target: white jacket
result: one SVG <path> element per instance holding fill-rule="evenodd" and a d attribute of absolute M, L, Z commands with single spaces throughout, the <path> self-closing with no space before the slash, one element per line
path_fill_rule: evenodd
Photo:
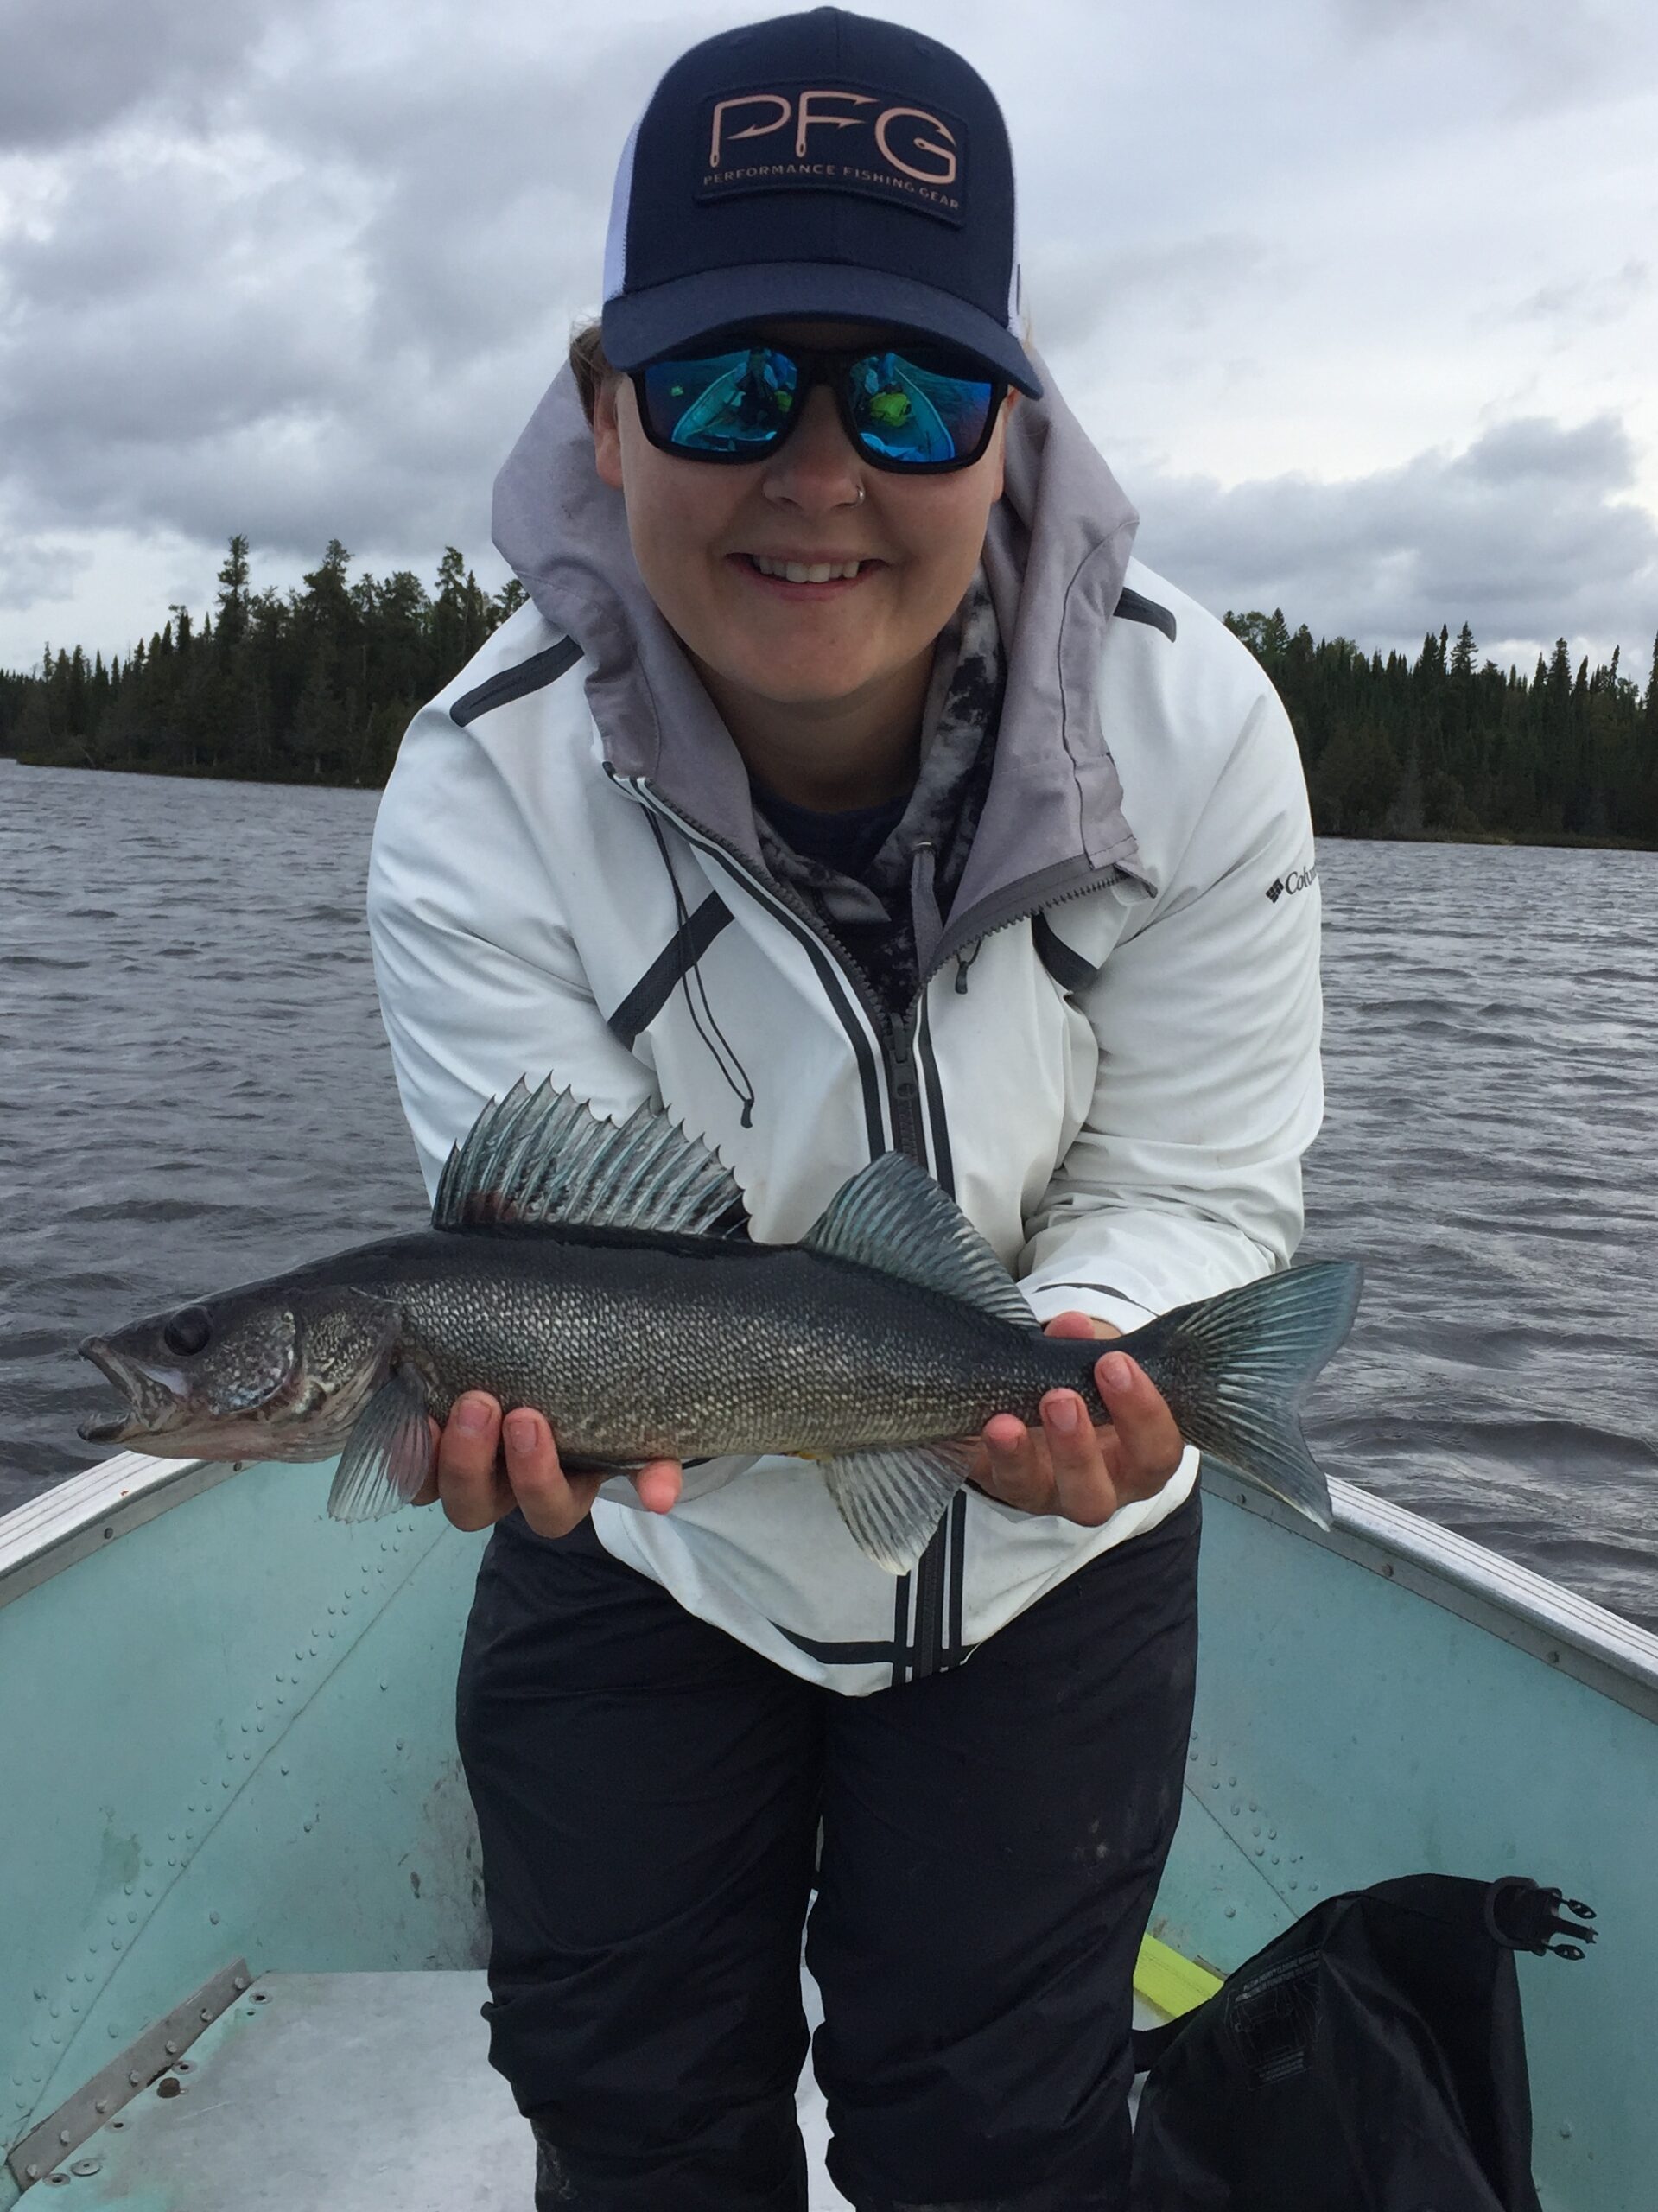
<path fill-rule="evenodd" d="M 1300 1156 L 1320 1125 L 1318 901 L 1305 785 L 1288 719 L 1258 664 L 1213 617 L 1128 557 L 1135 516 L 1042 368 L 1047 397 L 1013 410 L 1006 480 L 984 550 L 1008 671 L 994 774 L 968 864 L 909 1024 L 889 1022 L 759 859 L 745 771 L 708 698 L 638 577 L 619 495 L 600 484 L 569 372 L 557 378 L 497 482 L 496 539 L 533 595 L 410 727 L 379 810 L 370 871 L 369 915 L 384 1025 L 428 1186 L 486 1100 L 547 1073 L 612 1116 L 652 1097 L 733 1167 L 759 1241 L 798 1238 L 849 1174 L 892 1146 L 924 1160 L 1003 1257 L 1041 1319 L 1077 1306 L 1121 1326 L 1286 1266 L 1301 1231 Z M 1165 1490 L 1091 1530 L 962 1491 L 916 1572 L 897 1582 L 861 1557 L 812 1469 L 778 1456 L 694 1465 L 670 1516 L 645 1515 L 626 1480 L 607 1484 L 593 1515 L 602 1543 L 703 1617 L 789 1669 L 848 1693 L 866 1693 L 953 1664 L 1080 1564 L 1159 1522 L 1191 1492 L 1197 1455 L 1190 1450 Z"/>

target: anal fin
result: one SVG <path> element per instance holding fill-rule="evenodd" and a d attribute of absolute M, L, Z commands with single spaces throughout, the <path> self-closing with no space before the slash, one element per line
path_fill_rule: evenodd
<path fill-rule="evenodd" d="M 966 1477 L 972 1448 L 966 1445 L 937 1444 L 849 1452 L 818 1463 L 831 1495 L 854 1541 L 872 1561 L 894 1575 L 912 1571 Z"/>
<path fill-rule="evenodd" d="M 432 1462 L 433 1449 L 424 1392 L 417 1378 L 404 1367 L 393 1375 L 369 1399 L 353 1428 L 340 1458 L 327 1503 L 328 1516 L 342 1522 L 357 1522 L 380 1518 L 410 1505 L 425 1481 Z"/>

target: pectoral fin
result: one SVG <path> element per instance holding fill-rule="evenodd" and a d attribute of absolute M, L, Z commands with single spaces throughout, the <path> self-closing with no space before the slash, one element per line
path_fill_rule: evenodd
<path fill-rule="evenodd" d="M 965 1477 L 971 1453 L 969 1446 L 943 1444 L 895 1450 L 867 1451 L 838 1456 L 819 1463 L 831 1495 L 853 1538 L 868 1558 L 893 1575 L 909 1573 L 923 1553 Z"/>
<path fill-rule="evenodd" d="M 348 1523 L 381 1518 L 410 1504 L 425 1481 L 432 1462 L 433 1448 L 423 1389 L 417 1377 L 405 1366 L 393 1374 L 370 1398 L 352 1432 L 340 1461 L 327 1503 L 329 1516 Z"/>

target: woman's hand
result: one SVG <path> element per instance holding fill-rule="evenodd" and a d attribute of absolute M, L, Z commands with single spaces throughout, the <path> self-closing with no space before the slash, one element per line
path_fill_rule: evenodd
<path fill-rule="evenodd" d="M 566 1535 L 588 1514 L 604 1475 L 563 1472 L 549 1423 L 540 1413 L 519 1408 L 503 1419 L 499 1403 L 486 1393 L 469 1392 L 457 1401 L 444 1427 L 431 1422 L 436 1452 L 435 1471 L 412 1502 L 426 1505 L 441 1499 L 447 1516 L 459 1529 L 473 1532 L 494 1523 L 518 1506 L 531 1530 L 548 1538 Z M 657 1459 L 635 1471 L 632 1477 L 643 1506 L 652 1512 L 668 1512 L 680 1496 L 683 1470 L 677 1461 Z"/>
<path fill-rule="evenodd" d="M 1053 1389 L 1042 1401 L 1040 1430 L 1032 1431 L 1012 1414 L 997 1414 L 985 1426 L 969 1478 L 1003 1503 L 1032 1513 L 1055 1514 L 1088 1528 L 1102 1525 L 1123 1504 L 1154 1496 L 1177 1470 L 1185 1443 L 1166 1402 L 1139 1366 L 1124 1354 L 1107 1353 L 1096 1363 L 1095 1381 L 1112 1421 L 1096 1428 L 1079 1393 Z M 1115 1338 L 1121 1332 L 1078 1311 L 1060 1313 L 1046 1325 L 1047 1336 L 1064 1338 Z"/>

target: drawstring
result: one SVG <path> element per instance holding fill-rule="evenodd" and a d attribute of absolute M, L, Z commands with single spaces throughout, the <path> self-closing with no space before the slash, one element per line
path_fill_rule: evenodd
<path fill-rule="evenodd" d="M 918 975 L 926 976 L 943 928 L 934 887 L 935 848 L 931 841 L 923 839 L 914 846 L 912 862 L 911 898 L 912 931 Z"/>
<path fill-rule="evenodd" d="M 714 1058 L 721 1075 L 740 1103 L 740 1127 L 750 1128 L 756 1095 L 745 1067 L 721 1029 L 714 1013 L 700 972 L 700 955 L 694 957 L 689 969 L 680 977 L 694 1029 Z M 689 914 L 667 850 L 664 835 L 654 811 L 647 808 L 645 812 L 673 892 L 677 929 L 683 938 L 689 930 Z M 740 1080 L 734 1080 L 727 1064 L 727 1058 Z M 700 996 L 703 1016 L 699 1018 L 696 1000 Z"/>

